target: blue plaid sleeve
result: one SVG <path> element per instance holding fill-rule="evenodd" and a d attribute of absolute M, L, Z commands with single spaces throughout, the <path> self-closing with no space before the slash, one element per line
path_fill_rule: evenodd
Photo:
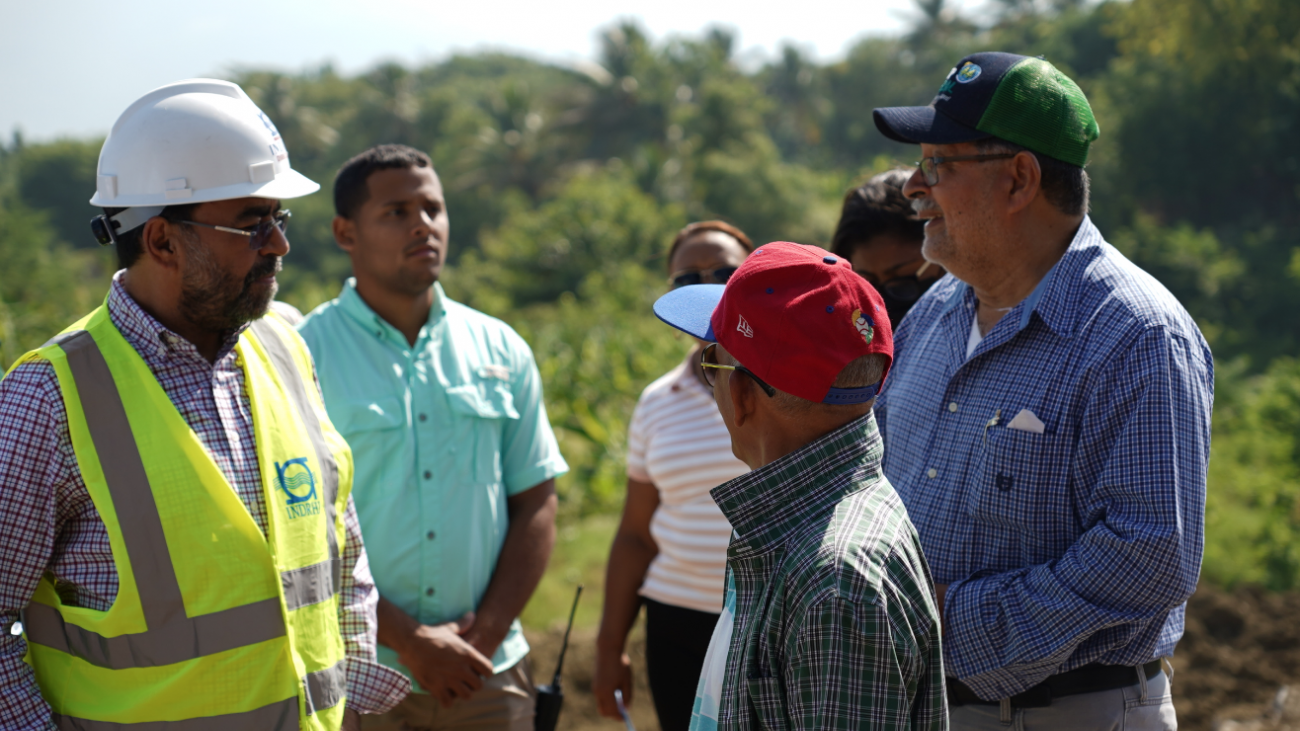
<path fill-rule="evenodd" d="M 1129 642 L 1135 621 L 1158 620 L 1179 608 L 1195 589 L 1200 567 L 1213 383 L 1213 370 L 1199 344 L 1157 325 L 1142 331 L 1108 372 L 1098 377 L 1086 395 L 1073 474 L 1098 475 L 1086 484 L 1061 485 L 1061 489 L 1076 491 L 1071 500 L 1084 532 L 1054 561 L 955 582 L 949 588 L 945 610 L 944 654 L 948 670 L 985 698 L 1007 697 L 1054 674 L 1069 658 L 1074 666 L 1102 658 Z"/>

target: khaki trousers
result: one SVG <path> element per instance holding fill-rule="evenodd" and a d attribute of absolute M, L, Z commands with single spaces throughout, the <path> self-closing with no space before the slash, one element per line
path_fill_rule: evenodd
<path fill-rule="evenodd" d="M 532 731 L 534 727 L 534 714 L 536 703 L 536 693 L 525 658 L 511 668 L 486 679 L 483 687 L 469 699 L 457 699 L 450 708 L 444 708 L 435 697 L 426 693 L 412 692 L 393 710 L 381 715 L 362 715 L 361 731 L 449 731 L 462 729 L 476 731 Z"/>

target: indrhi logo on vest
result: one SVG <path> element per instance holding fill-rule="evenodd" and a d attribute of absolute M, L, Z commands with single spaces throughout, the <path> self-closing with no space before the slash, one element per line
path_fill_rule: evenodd
<path fill-rule="evenodd" d="M 317 495 L 315 479 L 305 456 L 281 463 L 276 461 L 275 466 L 277 473 L 278 484 L 286 497 L 286 511 L 289 519 L 293 519 L 320 514 L 320 503 Z"/>

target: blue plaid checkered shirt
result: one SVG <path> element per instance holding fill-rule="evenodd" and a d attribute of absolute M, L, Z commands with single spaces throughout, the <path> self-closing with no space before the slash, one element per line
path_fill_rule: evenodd
<path fill-rule="evenodd" d="M 1185 601 L 1196 588 L 1202 554 L 1205 494 L 1213 394 L 1213 363 L 1210 349 L 1190 316 L 1165 288 L 1106 243 L 1090 220 L 1084 220 L 1065 254 L 1028 298 L 1005 315 L 967 358 L 967 343 L 976 302 L 972 289 L 950 275 L 937 282 L 902 322 L 895 343 L 896 359 L 876 411 L 885 442 L 884 472 L 899 492 L 918 531 L 936 582 L 949 585 L 945 603 L 944 663 L 947 671 L 988 701 L 1011 696 L 1053 675 L 1092 663 L 1134 666 L 1171 653 L 1183 633 Z M 1013 427 L 1035 421 L 1020 413 L 1027 410 L 1041 422 L 1041 430 Z"/>

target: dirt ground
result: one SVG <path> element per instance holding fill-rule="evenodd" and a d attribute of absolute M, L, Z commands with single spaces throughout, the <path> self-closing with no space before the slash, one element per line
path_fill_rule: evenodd
<path fill-rule="evenodd" d="M 1297 692 L 1300 681 L 1300 594 L 1271 594 L 1255 589 L 1239 589 L 1231 593 L 1202 588 L 1189 602 L 1186 631 L 1174 658 L 1175 675 L 1173 685 L 1180 729 L 1191 731 L 1211 731 L 1216 723 L 1230 719 L 1253 720 L 1268 714 L 1281 686 L 1290 686 Z"/>
<path fill-rule="evenodd" d="M 1174 663 L 1174 690 L 1180 730 L 1189 731 L 1229 731 L 1233 729 L 1300 729 L 1300 716 L 1295 727 L 1280 718 L 1279 688 L 1290 685 L 1289 707 L 1300 697 L 1300 594 L 1270 594 L 1254 589 L 1239 589 L 1230 593 L 1204 587 L 1189 602 L 1186 634 L 1178 646 Z M 564 673 L 565 703 L 558 728 L 568 731 L 617 730 L 619 723 L 598 717 L 590 691 L 594 658 L 595 629 L 574 629 Z M 658 731 L 644 672 L 644 635 L 636 632 L 630 646 L 636 684 L 632 714 L 637 731 Z M 538 683 L 550 681 L 564 628 L 555 627 L 543 632 L 529 632 L 533 673 Z"/>
<path fill-rule="evenodd" d="M 575 628 L 572 634 L 563 672 L 564 703 L 558 725 L 560 731 L 617 731 L 621 723 L 600 717 L 591 690 L 594 667 L 596 628 Z M 645 675 L 645 639 L 640 622 L 629 643 L 629 652 L 633 665 L 634 691 L 630 712 L 637 731 L 658 731 L 658 725 Z M 532 648 L 530 655 L 532 675 L 536 684 L 551 683 L 564 631 L 563 626 L 556 626 L 541 634 L 526 630 L 527 639 Z"/>

